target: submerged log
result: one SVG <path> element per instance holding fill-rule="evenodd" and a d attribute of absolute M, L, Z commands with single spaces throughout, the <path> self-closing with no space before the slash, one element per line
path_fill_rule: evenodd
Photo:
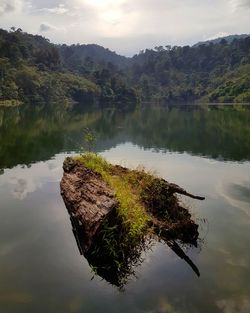
<path fill-rule="evenodd" d="M 145 241 L 142 237 L 135 246 L 131 246 L 124 242 L 124 228 L 121 220 L 117 213 L 119 202 L 115 196 L 114 192 L 100 174 L 86 167 L 79 161 L 69 157 L 65 159 L 63 166 L 64 172 L 61 182 L 61 194 L 70 215 L 74 233 L 77 241 L 80 252 L 87 258 L 92 267 L 97 269 L 97 273 L 108 281 L 120 287 L 126 282 L 126 277 L 130 275 L 132 270 L 132 265 L 137 263 L 140 258 L 140 253 L 145 247 L 144 243 Z M 120 166 L 111 166 L 111 175 L 125 177 L 129 178 L 132 173 L 133 183 L 137 184 L 141 184 L 143 188 L 140 194 L 140 202 L 142 203 L 146 213 L 149 217 L 148 226 L 151 230 L 149 235 L 155 234 L 156 237 L 166 243 L 175 253 L 186 261 L 199 276 L 199 271 L 189 258 L 188 258 L 175 241 L 176 240 L 196 246 L 198 237 L 198 225 L 192 220 L 189 211 L 180 204 L 178 198 L 174 195 L 177 193 L 201 200 L 205 198 L 190 194 L 177 185 L 168 182 L 161 178 L 157 178 L 143 172 L 130 170 Z M 107 242 L 113 247 L 107 246 Z M 108 232 L 109 238 L 106 237 Z"/>

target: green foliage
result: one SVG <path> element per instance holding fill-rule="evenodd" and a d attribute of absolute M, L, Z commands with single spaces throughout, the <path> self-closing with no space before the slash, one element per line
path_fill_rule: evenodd
<path fill-rule="evenodd" d="M 240 103 L 249 102 L 250 100 L 249 96 L 250 92 L 250 65 L 248 64 L 246 65 L 242 65 L 238 68 L 234 70 L 230 71 L 223 76 L 214 80 L 214 84 L 219 86 L 214 90 L 208 95 L 208 101 L 213 102 L 220 102 L 224 103 L 229 102 Z"/>
<path fill-rule="evenodd" d="M 84 131 L 84 142 L 87 147 L 87 151 L 89 152 L 93 151 L 93 148 L 96 140 L 96 136 L 94 135 L 93 131 L 92 131 L 88 128 L 87 127 Z"/>
<path fill-rule="evenodd" d="M 19 29 L 8 32 L 0 29 L 0 100 L 3 101 L 14 99 L 32 104 L 37 103 L 45 103 L 49 101 L 65 101 L 81 103 L 89 103 L 94 104 L 100 101 L 104 104 L 121 105 L 125 102 L 134 103 L 138 102 L 136 91 L 127 85 L 117 67 L 108 61 L 113 60 L 116 64 L 125 63 L 126 57 L 121 57 L 110 51 L 96 45 L 82 46 L 74 45 L 70 47 L 51 44 L 48 40 L 40 36 L 34 36 L 23 32 Z M 101 61 L 105 55 L 106 62 Z M 94 63 L 89 56 L 94 57 Z M 117 83 L 113 84 L 114 79 Z"/>
<path fill-rule="evenodd" d="M 66 99 L 78 102 L 84 101 L 93 102 L 95 97 L 99 95 L 100 92 L 98 86 L 94 83 L 83 77 L 69 73 L 65 73 L 57 71 L 41 71 L 35 66 L 31 66 L 26 63 L 20 63 L 20 65 L 5 72 L 5 65 L 1 67 L 1 62 L 0 64 L 0 74 L 2 71 L 2 83 L 0 86 L 0 100 L 10 100 L 15 99 L 23 102 L 34 103 L 39 102 L 58 101 Z"/>
<path fill-rule="evenodd" d="M 128 70 L 129 83 L 139 90 L 144 99 L 157 99 L 163 101 L 171 102 L 175 101 L 182 102 L 199 100 L 205 102 L 248 102 L 248 95 L 250 88 L 249 64 L 250 62 L 250 37 L 245 36 L 242 38 L 222 42 L 206 44 L 202 44 L 191 47 L 187 46 L 181 47 L 156 47 L 156 50 L 147 50 L 133 57 L 133 64 Z"/>

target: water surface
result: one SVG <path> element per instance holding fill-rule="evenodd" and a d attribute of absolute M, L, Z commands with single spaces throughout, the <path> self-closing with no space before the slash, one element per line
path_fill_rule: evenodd
<path fill-rule="evenodd" d="M 10 313 L 79 312 L 192 313 L 199 312 L 250 313 L 250 161 L 250 108 L 241 106 L 204 106 L 145 107 L 123 111 L 107 108 L 89 110 L 85 108 L 64 109 L 54 103 L 45 107 L 37 107 L 31 110 L 24 107 L 0 109 L 0 312 Z M 66 156 L 79 152 L 82 145 L 83 130 L 87 127 L 93 129 L 97 137 L 96 150 L 111 162 L 134 168 L 140 164 L 193 193 L 206 196 L 204 203 L 182 197 L 184 203 L 188 206 L 200 227 L 200 244 L 198 248 L 184 250 L 200 270 L 201 276 L 197 277 L 189 266 L 163 243 L 154 243 L 153 247 L 143 255 L 145 261 L 135 269 L 136 277 L 131 277 L 123 292 L 98 277 L 94 276 L 85 258 L 79 254 L 68 215 L 59 192 L 59 183 L 62 176 L 62 162 Z"/>

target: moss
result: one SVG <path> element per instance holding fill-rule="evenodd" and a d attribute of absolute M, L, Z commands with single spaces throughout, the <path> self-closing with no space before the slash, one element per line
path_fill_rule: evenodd
<path fill-rule="evenodd" d="M 126 229 L 125 233 L 128 241 L 132 243 L 135 242 L 146 233 L 149 224 L 150 218 L 141 202 L 141 185 L 142 179 L 138 176 L 139 172 L 135 171 L 131 171 L 128 173 L 119 173 L 119 171 L 115 172 L 114 167 L 107 162 L 104 158 L 94 153 L 87 152 L 75 158 L 83 163 L 88 168 L 99 173 L 112 189 L 119 203 L 117 210 L 118 216 L 121 218 L 123 226 Z"/>

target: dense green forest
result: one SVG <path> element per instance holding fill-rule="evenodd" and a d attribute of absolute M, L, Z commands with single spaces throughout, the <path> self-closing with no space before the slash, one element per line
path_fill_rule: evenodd
<path fill-rule="evenodd" d="M 124 103 L 133 103 L 137 102 L 137 94 L 134 88 L 129 87 L 122 75 L 114 65 L 107 60 L 114 56 L 123 59 L 114 53 L 101 47 L 91 45 L 86 47 L 89 55 L 96 56 L 94 61 L 88 57 L 84 55 L 84 49 L 80 46 L 65 47 L 65 45 L 57 46 L 51 43 L 46 39 L 37 35 L 35 36 L 25 33 L 20 29 L 13 29 L 9 32 L 0 29 L 0 100 L 2 104 L 9 105 L 15 104 L 19 101 L 33 103 L 45 103 L 53 101 L 63 101 L 64 103 L 75 102 L 102 103 L 111 102 L 117 105 Z M 105 50 L 107 55 L 106 60 L 100 59 L 100 52 L 105 58 Z M 93 53 L 93 49 L 99 51 L 99 58 L 97 53 Z M 78 52 L 79 47 L 82 54 L 81 59 Z"/>
<path fill-rule="evenodd" d="M 133 58 L 134 64 L 130 69 L 130 76 L 133 83 L 142 91 L 142 95 L 146 98 L 150 97 L 161 99 L 168 101 L 191 101 L 198 100 L 204 102 L 250 102 L 250 37 L 240 39 L 236 39 L 229 43 L 223 38 L 218 44 L 204 44 L 192 47 L 187 46 L 181 47 L 156 47 L 155 50 L 149 50 L 143 51 L 138 55 Z"/>
<path fill-rule="evenodd" d="M 134 104 L 141 100 L 165 102 L 224 102 L 234 103 L 241 102 L 250 102 L 250 36 L 242 36 L 213 42 L 201 43 L 192 47 L 188 46 L 181 47 L 161 46 L 143 51 L 131 58 L 120 56 L 113 52 L 97 45 L 57 45 L 50 43 L 48 39 L 35 35 L 28 34 L 19 29 L 13 28 L 9 31 L 0 29 L 0 105 L 14 105 L 20 102 L 27 102 L 31 104 L 58 101 L 67 104 L 73 102 L 85 102 L 105 105 L 111 103 L 119 107 L 129 104 Z"/>

